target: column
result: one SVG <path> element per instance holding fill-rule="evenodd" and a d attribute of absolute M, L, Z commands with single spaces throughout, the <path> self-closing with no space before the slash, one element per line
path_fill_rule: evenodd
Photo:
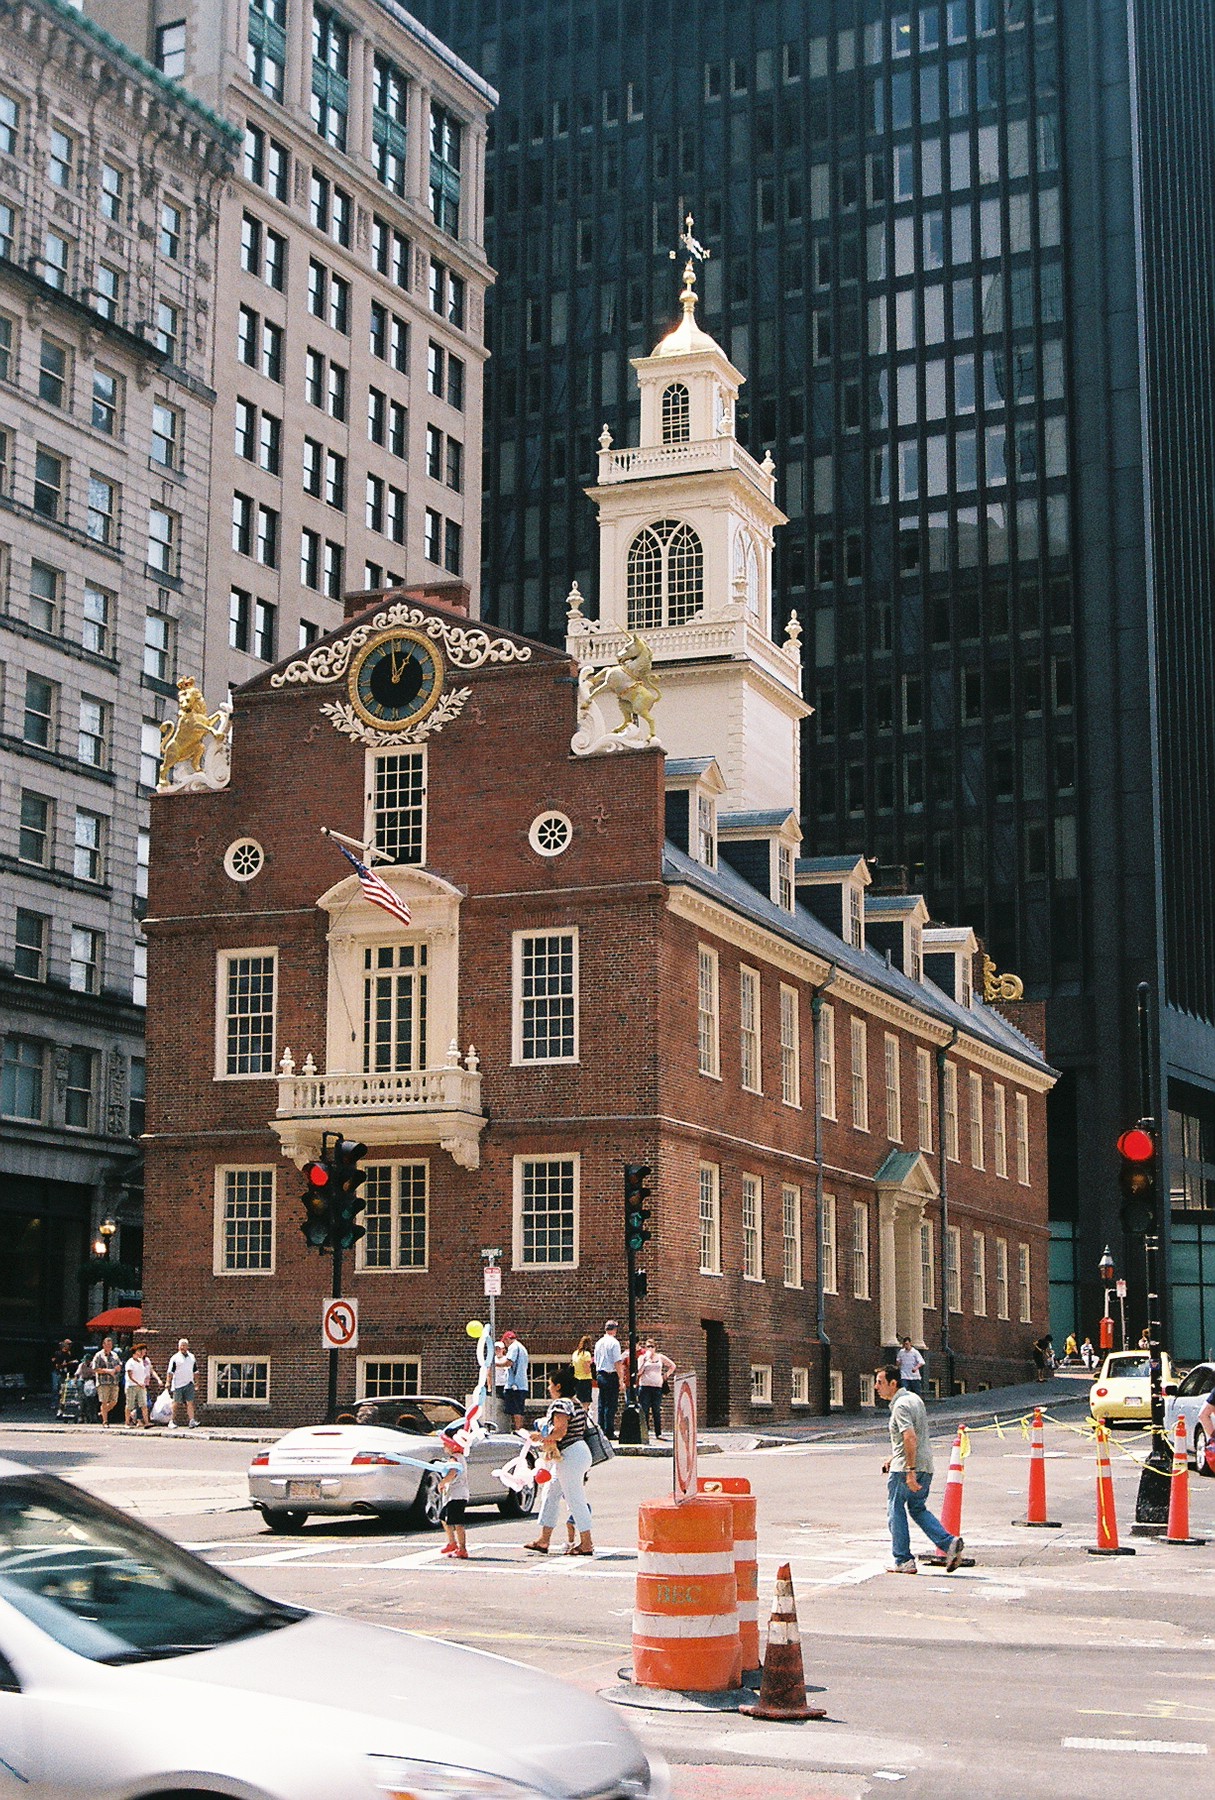
<path fill-rule="evenodd" d="M 879 1198 L 879 1309 L 881 1346 L 885 1348 L 897 1343 L 897 1306 L 896 1235 L 895 1222 L 896 1204 L 892 1196 L 883 1193 Z"/>

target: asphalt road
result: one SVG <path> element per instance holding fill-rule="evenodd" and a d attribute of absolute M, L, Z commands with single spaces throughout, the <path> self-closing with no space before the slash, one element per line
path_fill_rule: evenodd
<path fill-rule="evenodd" d="M 1028 1530 L 1011 1523 L 1025 1512 L 1029 1449 L 1019 1430 L 974 1432 L 966 1471 L 963 1530 L 976 1567 L 948 1576 L 923 1570 L 915 1580 L 887 1575 L 882 1438 L 875 1424 L 865 1438 L 713 1456 L 707 1473 L 747 1475 L 759 1499 L 761 1617 L 781 1561 L 792 1564 L 808 1683 L 824 1690 L 825 1722 L 765 1725 L 733 1715 L 630 1711 L 636 1730 L 672 1761 L 677 1800 L 843 1800 L 891 1791 L 921 1800 L 1046 1800 L 1062 1793 L 1098 1800 L 1215 1793 L 1215 1482 L 1190 1478 L 1192 1530 L 1212 1540 L 1206 1548 L 1175 1547 L 1131 1536 L 1141 1437 L 1115 1436 L 1115 1483 L 1120 1531 L 1135 1557 L 1096 1560 L 1092 1444 L 1064 1426 L 1047 1426 L 1047 1497 L 1061 1530 Z M 613 1686 L 628 1662 L 638 1501 L 669 1490 L 669 1462 L 620 1458 L 591 1476 L 598 1554 L 593 1562 L 530 1559 L 519 1547 L 531 1528 L 491 1512 L 470 1514 L 468 1564 L 439 1559 L 439 1534 L 392 1531 L 374 1521 L 311 1522 L 299 1538 L 272 1537 L 243 1499 L 249 1445 L 196 1433 L 156 1434 L 0 1430 L 0 1452 L 57 1471 L 148 1519 L 271 1596 L 458 1641 L 542 1667 L 593 1691 Z M 949 1445 L 939 1439 L 935 1502 L 939 1503 Z"/>

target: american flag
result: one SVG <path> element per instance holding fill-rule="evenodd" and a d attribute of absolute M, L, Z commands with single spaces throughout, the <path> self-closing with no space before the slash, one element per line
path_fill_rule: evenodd
<path fill-rule="evenodd" d="M 407 903 L 393 891 L 386 882 L 343 846 L 339 844 L 338 848 L 355 869 L 359 879 L 363 895 L 369 902 L 380 907 L 407 926 L 411 923 L 411 912 Z"/>

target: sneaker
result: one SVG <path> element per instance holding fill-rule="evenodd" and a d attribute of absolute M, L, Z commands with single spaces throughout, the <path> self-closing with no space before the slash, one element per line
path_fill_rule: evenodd
<path fill-rule="evenodd" d="M 178 1424 L 174 1421 L 169 1421 L 167 1429 L 171 1431 L 179 1428 Z"/>
<path fill-rule="evenodd" d="M 440 1555 L 446 1557 L 453 1556 L 456 1552 L 456 1545 L 453 1543 L 447 1543 L 440 1549 Z"/>
<path fill-rule="evenodd" d="M 466 1549 L 462 1549 L 456 1548 L 452 1553 L 454 1559 L 464 1560 L 468 1560 L 468 1553 Z"/>
<path fill-rule="evenodd" d="M 961 1565 L 964 1549 L 964 1541 L 959 1535 L 951 1540 L 944 1565 L 945 1572 L 953 1572 Z"/>
<path fill-rule="evenodd" d="M 195 1428 L 199 1427 L 200 1423 L 197 1419 L 193 1419 L 189 1421 L 189 1428 Z"/>
<path fill-rule="evenodd" d="M 918 1574 L 918 1567 L 914 1559 L 904 1562 L 891 1565 L 886 1572 L 894 1574 L 914 1576 Z"/>

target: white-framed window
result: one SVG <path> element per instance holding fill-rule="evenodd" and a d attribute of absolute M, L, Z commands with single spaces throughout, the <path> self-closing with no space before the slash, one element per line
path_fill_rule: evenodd
<path fill-rule="evenodd" d="M 972 1231 L 972 1294 L 973 1312 L 976 1317 L 985 1317 L 987 1313 L 986 1248 L 985 1234 L 979 1231 Z"/>
<path fill-rule="evenodd" d="M 742 1271 L 744 1278 L 755 1281 L 763 1281 L 763 1223 L 762 1180 L 754 1175 L 744 1174 L 742 1180 L 741 1218 L 742 1224 Z"/>
<path fill-rule="evenodd" d="M 740 1077 L 743 1088 L 757 1093 L 761 1091 L 760 990 L 760 972 L 743 964 L 740 968 Z"/>
<path fill-rule="evenodd" d="M 751 1404 L 755 1406 L 770 1406 L 772 1402 L 772 1365 L 752 1364 L 750 1368 L 750 1394 Z"/>
<path fill-rule="evenodd" d="M 518 931 L 513 934 L 513 1063 L 577 1062 L 579 1055 L 578 1029 L 579 935 L 577 927 L 559 931 L 538 933 Z"/>
<path fill-rule="evenodd" d="M 366 1234 L 356 1247 L 356 1267 L 364 1271 L 424 1271 L 428 1265 L 428 1227 L 429 1165 L 426 1160 L 365 1165 L 367 1179 L 362 1191 L 366 1206 L 360 1218 Z"/>
<path fill-rule="evenodd" d="M 893 1142 L 902 1142 L 901 1083 L 901 1054 L 899 1038 L 894 1034 L 884 1033 L 884 1063 L 886 1098 L 887 1136 Z"/>
<path fill-rule="evenodd" d="M 865 1132 L 869 1130 L 867 1048 L 867 1021 L 854 1015 L 850 1021 L 851 1083 L 852 1120 L 854 1128 Z"/>
<path fill-rule="evenodd" d="M 936 1291 L 935 1245 L 933 1226 L 930 1221 L 924 1219 L 920 1225 L 920 1248 L 921 1282 L 923 1306 L 927 1309 L 935 1309 L 937 1304 Z"/>
<path fill-rule="evenodd" d="M 997 1178 L 1008 1178 L 1008 1159 L 1006 1101 L 1005 1088 L 1000 1084 L 993 1084 L 993 1136 L 994 1168 Z"/>
<path fill-rule="evenodd" d="M 932 1053 L 929 1048 L 916 1047 L 917 1123 L 919 1147 L 924 1153 L 931 1153 L 933 1148 L 933 1100 Z"/>
<path fill-rule="evenodd" d="M 421 942 L 364 945 L 363 952 L 363 1065 L 365 1072 L 400 1072 L 424 1069 L 428 1066 L 427 1042 L 429 969 L 429 943 Z"/>
<path fill-rule="evenodd" d="M 369 756 L 366 827 L 366 834 L 377 850 L 395 864 L 421 864 L 425 862 L 426 839 L 426 751 L 422 747 L 407 750 L 377 751 Z"/>
<path fill-rule="evenodd" d="M 800 1011 L 798 990 L 785 984 L 780 985 L 780 1058 L 782 1103 L 794 1107 L 800 1107 Z"/>
<path fill-rule="evenodd" d="M 1014 1097 L 1015 1104 L 1014 1119 L 1015 1147 L 1017 1179 L 1021 1185 L 1030 1185 L 1030 1165 L 1028 1111 L 1028 1101 L 1025 1093 L 1017 1092 Z"/>
<path fill-rule="evenodd" d="M 862 1407 L 876 1407 L 876 1397 L 875 1376 L 870 1373 L 861 1373 L 858 1378 L 858 1384 L 859 1402 Z"/>
<path fill-rule="evenodd" d="M 957 1072 L 956 1065 L 947 1061 L 944 1066 L 944 1119 L 945 1149 L 948 1160 L 960 1161 L 959 1110 Z"/>
<path fill-rule="evenodd" d="M 782 1273 L 784 1285 L 790 1288 L 801 1288 L 803 1284 L 802 1275 L 802 1207 L 801 1190 L 797 1185 L 783 1184 L 782 1189 Z"/>
<path fill-rule="evenodd" d="M 778 904 L 784 911 L 792 913 L 795 909 L 794 854 L 792 846 L 780 842 L 777 847 L 777 896 Z"/>
<path fill-rule="evenodd" d="M 717 865 L 717 804 L 712 796 L 697 792 L 697 822 L 699 859 L 704 866 L 714 869 Z"/>
<path fill-rule="evenodd" d="M 864 1300 L 870 1299 L 869 1205 L 863 1201 L 853 1201 L 852 1263 L 852 1298 Z"/>
<path fill-rule="evenodd" d="M 824 1293 L 838 1294 L 838 1256 L 837 1203 L 835 1194 L 824 1193 L 822 1200 L 822 1214 L 820 1224 L 822 1255 L 822 1280 Z"/>
<path fill-rule="evenodd" d="M 829 1403 L 833 1408 L 837 1407 L 842 1408 L 844 1404 L 844 1393 L 843 1374 L 841 1370 L 833 1369 L 829 1373 Z"/>
<path fill-rule="evenodd" d="M 794 1366 L 791 1370 L 791 1392 L 790 1397 L 792 1406 L 808 1406 L 810 1402 L 809 1379 L 809 1369 L 805 1366 Z"/>
<path fill-rule="evenodd" d="M 820 1003 L 818 1023 L 818 1046 L 820 1091 L 822 1116 L 833 1121 L 837 1118 L 836 1095 L 835 1015 L 833 1006 L 825 1001 Z"/>
<path fill-rule="evenodd" d="M 268 1356 L 238 1357 L 208 1356 L 208 1404 L 212 1406 L 268 1406 L 270 1402 L 270 1382 L 271 1360 Z"/>
<path fill-rule="evenodd" d="M 1032 1303 L 1030 1249 L 1027 1244 L 1021 1243 L 1018 1247 L 1019 1320 L 1023 1323 L 1030 1323 L 1032 1319 Z"/>
<path fill-rule="evenodd" d="M 241 1078 L 273 1075 L 275 1071 L 275 1013 L 277 949 L 271 946 L 218 952 L 217 963 L 217 1078 Z"/>
<path fill-rule="evenodd" d="M 271 1166 L 219 1167 L 215 1173 L 215 1236 L 213 1270 L 215 1274 L 273 1274 L 275 1270 L 275 1167 Z"/>
<path fill-rule="evenodd" d="M 998 1319 L 1005 1320 L 1009 1319 L 1009 1265 L 1007 1241 L 998 1237 L 995 1241 L 995 1279 L 996 1311 Z"/>
<path fill-rule="evenodd" d="M 698 1067 L 700 1073 L 716 1078 L 720 1076 L 719 1013 L 719 969 L 717 952 L 708 946 L 701 944 L 698 951 Z"/>
<path fill-rule="evenodd" d="M 701 1162 L 699 1166 L 699 1203 L 700 1273 L 711 1275 L 721 1275 L 721 1219 L 720 1196 L 720 1165 Z"/>
<path fill-rule="evenodd" d="M 419 1357 L 413 1356 L 387 1358 L 361 1355 L 356 1358 L 356 1396 L 359 1400 L 398 1396 L 412 1396 L 421 1393 L 421 1365 Z"/>
<path fill-rule="evenodd" d="M 961 1313 L 962 1309 L 961 1278 L 960 1227 L 949 1226 L 946 1234 L 945 1249 L 946 1266 L 945 1275 L 945 1284 L 948 1308 L 951 1313 Z"/>
<path fill-rule="evenodd" d="M 514 1156 L 514 1226 L 513 1263 L 516 1268 L 577 1267 L 579 1247 L 579 1198 L 580 1154 L 557 1157 Z"/>
<path fill-rule="evenodd" d="M 970 1158 L 972 1167 L 982 1171 L 985 1166 L 985 1154 L 983 1108 L 983 1082 L 981 1072 L 968 1071 L 968 1082 L 970 1141 Z"/>
<path fill-rule="evenodd" d="M 553 1374 L 560 1370 L 569 1371 L 569 1356 L 544 1357 L 530 1356 L 529 1361 L 528 1390 L 528 1401 L 546 1408 L 549 1403 L 548 1382 Z"/>
<path fill-rule="evenodd" d="M 626 591 L 629 629 L 636 631 L 684 623 L 701 610 L 704 599 L 704 550 L 698 534 L 685 522 L 667 519 L 642 527 L 627 550 Z"/>

